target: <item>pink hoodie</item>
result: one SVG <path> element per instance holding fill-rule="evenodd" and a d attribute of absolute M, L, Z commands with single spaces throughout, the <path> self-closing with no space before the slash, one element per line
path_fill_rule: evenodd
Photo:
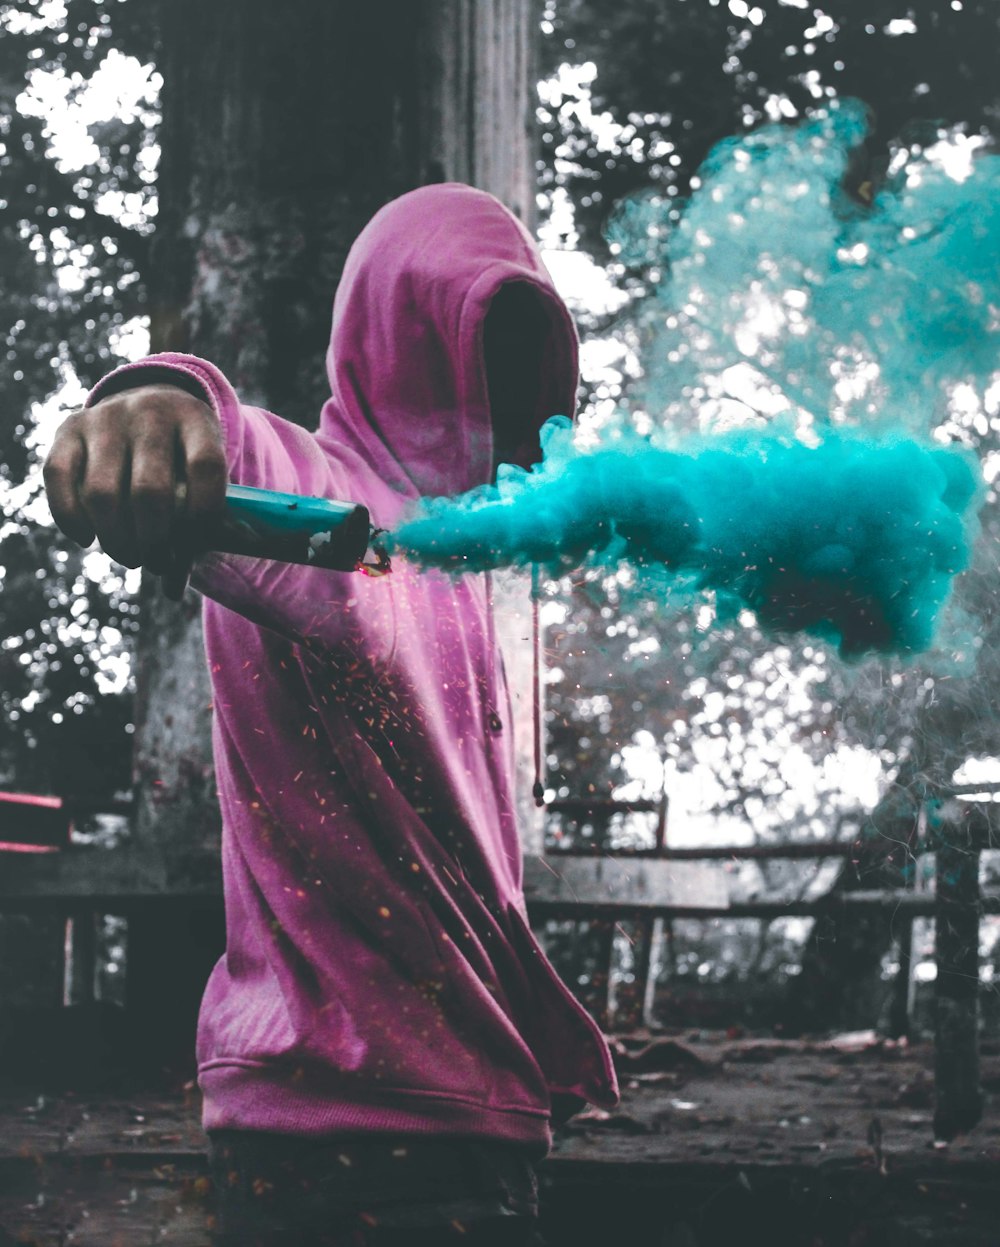
<path fill-rule="evenodd" d="M 214 553 L 199 560 L 191 581 L 204 595 L 205 645 L 214 688 L 214 748 L 221 810 L 227 949 L 210 976 L 200 1014 L 197 1047 L 206 1128 L 260 1129 L 310 1135 L 388 1131 L 550 1143 L 550 1093 L 572 1094 L 611 1108 L 619 1098 L 614 1072 L 601 1032 L 550 967 L 527 925 L 521 885 L 521 853 L 513 806 L 509 700 L 494 636 L 488 585 L 479 574 L 453 577 L 400 564 L 383 579 Z M 548 314 L 546 393 L 539 394 L 538 420 L 575 407 L 576 333 L 529 234 L 497 200 L 465 185 L 426 186 L 385 206 L 351 249 L 337 293 L 327 363 L 332 392 L 315 433 L 243 405 L 219 369 L 193 356 L 162 354 L 115 371 L 87 400 L 147 379 L 150 365 L 203 392 L 222 422 L 232 482 L 365 503 L 378 526 L 389 528 L 419 495 L 459 493 L 491 479 L 492 439 L 483 350 L 483 321 L 495 293 L 507 282 L 529 283 Z"/>

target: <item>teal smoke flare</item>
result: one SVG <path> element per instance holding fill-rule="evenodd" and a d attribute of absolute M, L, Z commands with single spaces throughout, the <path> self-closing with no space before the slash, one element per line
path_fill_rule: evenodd
<path fill-rule="evenodd" d="M 846 657 L 869 651 L 912 653 L 928 648 L 954 576 L 967 567 L 976 530 L 975 507 L 980 491 L 978 464 L 966 453 L 901 438 L 872 441 L 852 432 L 832 433 L 814 447 L 767 430 L 738 430 L 712 437 L 696 437 L 669 449 L 626 430 L 594 450 L 576 448 L 570 422 L 556 417 L 543 430 L 544 461 L 529 472 L 505 467 L 497 483 L 455 499 L 430 499 L 390 537 L 389 549 L 425 565 L 465 572 L 537 564 L 555 575 L 588 561 L 613 567 L 625 558 L 638 568 L 661 567 L 699 589 L 713 591 L 731 608 L 750 608 L 764 627 L 777 632 L 804 631 L 830 639 Z"/>

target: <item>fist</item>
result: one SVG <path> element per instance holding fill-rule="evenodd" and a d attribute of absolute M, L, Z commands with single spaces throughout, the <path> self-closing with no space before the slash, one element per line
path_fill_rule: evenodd
<path fill-rule="evenodd" d="M 60 427 L 43 469 L 49 506 L 56 524 L 67 536 L 86 547 L 96 539 L 111 558 L 127 567 L 141 566 L 162 577 L 165 593 L 176 600 L 182 595 L 200 528 L 223 514 L 228 476 L 222 433 L 217 416 L 206 402 L 169 383 L 128 388 L 68 416 Z"/>

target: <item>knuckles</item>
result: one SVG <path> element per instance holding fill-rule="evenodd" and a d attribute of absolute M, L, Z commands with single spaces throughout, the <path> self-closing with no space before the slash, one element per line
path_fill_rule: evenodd
<path fill-rule="evenodd" d="M 225 457 L 221 451 L 205 451 L 195 452 L 186 462 L 185 470 L 188 481 L 196 485 L 205 501 L 210 506 L 221 505 L 225 492 L 228 475 Z"/>
<path fill-rule="evenodd" d="M 187 469 L 189 474 L 195 474 L 207 478 L 222 475 L 226 469 L 226 461 L 221 446 L 214 447 L 197 450 L 188 458 Z"/>

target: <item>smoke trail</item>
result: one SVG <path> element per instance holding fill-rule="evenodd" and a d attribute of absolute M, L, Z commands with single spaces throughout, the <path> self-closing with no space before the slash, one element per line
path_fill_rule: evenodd
<path fill-rule="evenodd" d="M 530 473 L 505 468 L 497 486 L 454 500 L 430 500 L 393 535 L 392 548 L 424 563 L 461 570 L 537 563 L 555 573 L 585 562 L 613 566 L 625 558 L 641 569 L 665 568 L 682 585 L 715 592 L 723 607 L 752 609 L 765 629 L 818 633 L 849 655 L 870 651 L 913 653 L 929 648 L 954 576 L 969 564 L 982 488 L 974 455 L 935 446 L 928 435 L 948 416 L 949 391 L 961 380 L 984 390 L 997 369 L 1000 311 L 1000 160 L 985 155 L 957 167 L 963 148 L 903 153 L 872 203 L 853 200 L 842 187 L 852 154 L 868 130 L 864 106 L 845 100 L 797 127 L 769 126 L 718 145 L 699 172 L 700 186 L 682 210 L 653 194 L 623 203 L 612 220 L 608 238 L 627 262 L 659 265 L 663 275 L 639 316 L 644 376 L 638 395 L 656 430 L 649 440 L 630 431 L 625 416 L 606 429 L 596 450 L 575 447 L 568 421 L 552 421 L 546 430 L 544 462 Z M 668 428 L 698 426 L 736 367 L 752 373 L 810 433 L 812 445 L 773 427 L 669 440 Z"/>
<path fill-rule="evenodd" d="M 845 657 L 869 651 L 917 652 L 931 645 L 937 617 L 955 575 L 967 566 L 976 529 L 973 504 L 979 493 L 979 470 L 971 455 L 903 440 L 874 442 L 852 434 L 834 434 L 814 448 L 768 431 L 741 430 L 711 438 L 695 437 L 673 450 L 620 428 L 612 441 L 591 451 L 575 448 L 570 421 L 558 417 L 544 428 L 544 462 L 530 472 L 506 467 L 497 484 L 455 499 L 431 499 L 391 537 L 390 549 L 425 564 L 461 571 L 536 563 L 555 574 L 589 561 L 611 566 L 626 558 L 638 567 L 663 567 L 695 588 L 714 591 L 730 609 L 750 608 L 766 628 L 777 631 L 804 630 L 835 642 Z"/>

